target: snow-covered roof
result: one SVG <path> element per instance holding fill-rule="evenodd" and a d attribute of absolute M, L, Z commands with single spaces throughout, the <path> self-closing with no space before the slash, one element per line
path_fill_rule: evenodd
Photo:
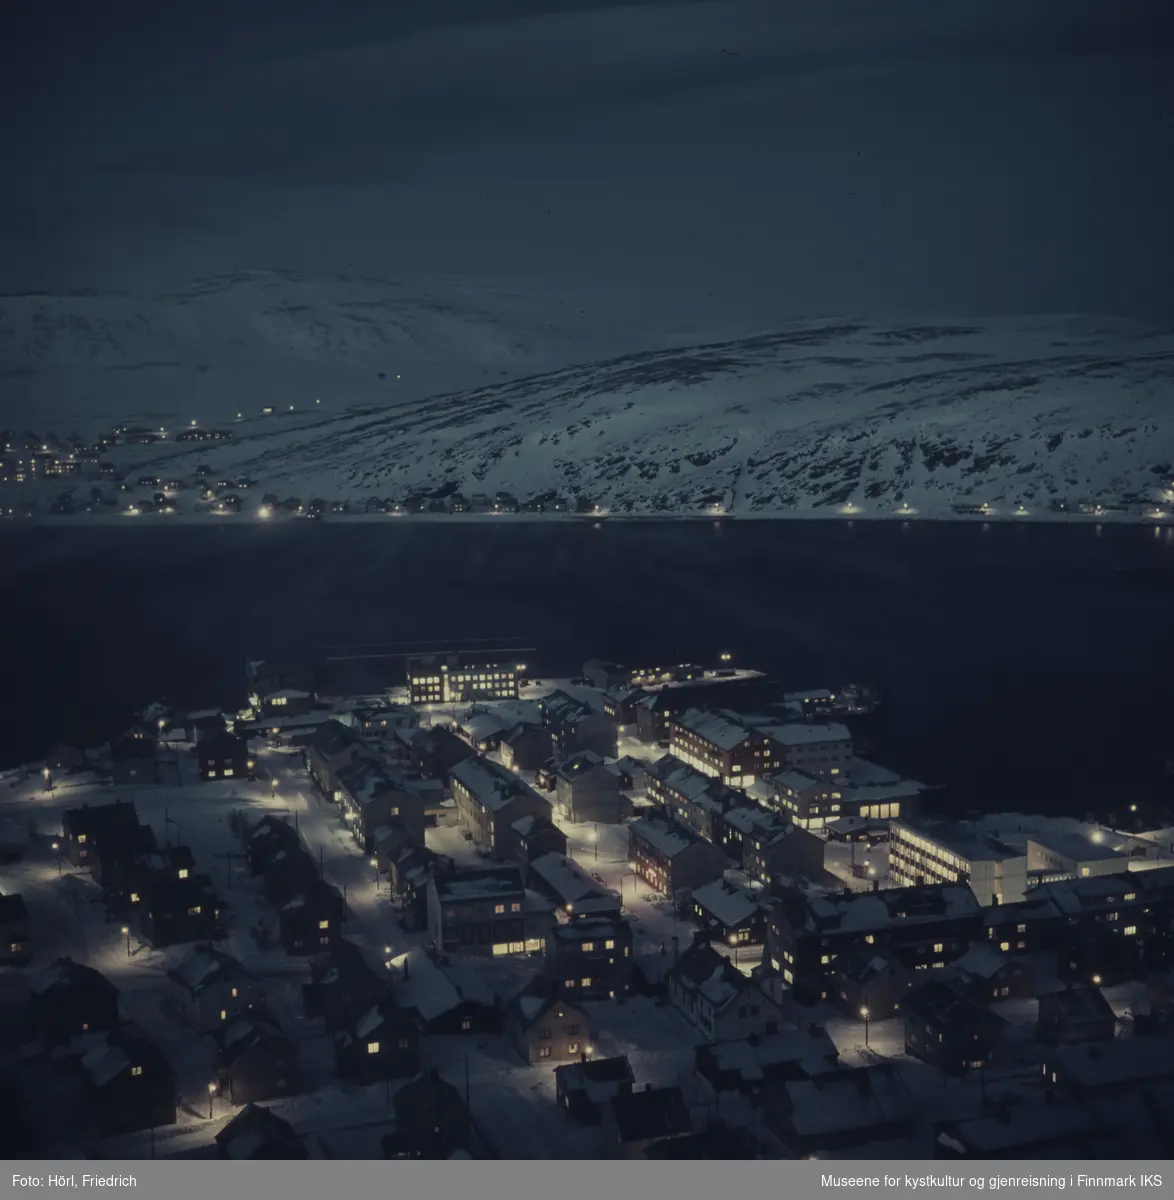
<path fill-rule="evenodd" d="M 360 1018 L 355 1027 L 355 1037 L 364 1038 L 375 1032 L 381 1025 L 383 1021 L 383 1013 L 379 1005 L 374 1005 Z"/>
<path fill-rule="evenodd" d="M 794 747 L 833 743 L 850 742 L 852 734 L 844 724 L 834 723 L 791 723 L 765 726 L 761 730 L 775 742 L 786 747 Z"/>
<path fill-rule="evenodd" d="M 130 1058 L 122 1046 L 105 1040 L 86 1053 L 81 1060 L 81 1066 L 93 1084 L 98 1087 L 103 1087 L 131 1066 Z"/>
<path fill-rule="evenodd" d="M 983 1115 L 958 1122 L 947 1127 L 945 1131 L 974 1155 L 987 1158 L 1020 1148 L 1028 1148 L 1045 1143 L 1084 1136 L 1097 1131 L 1101 1122 L 1084 1101 L 1066 1103 L 1017 1105 L 1007 1110 L 1005 1119 L 998 1115 Z"/>
<path fill-rule="evenodd" d="M 884 929 L 896 923 L 910 924 L 952 918 L 977 917 L 983 908 L 970 888 L 957 883 L 916 888 L 901 888 L 872 892 L 849 892 L 831 895 L 812 893 L 804 894 L 801 899 L 806 911 L 806 924 L 811 929 L 866 932 Z"/>
<path fill-rule="evenodd" d="M 460 728 L 469 739 L 474 742 L 486 741 L 503 733 L 510 726 L 493 713 L 479 713 L 468 717 L 460 722 Z"/>
<path fill-rule="evenodd" d="M 451 781 L 462 786 L 474 801 L 490 811 L 497 811 L 505 807 L 518 796 L 531 791 L 519 778 L 491 761 L 479 758 L 470 758 L 455 765 L 450 772 Z"/>
<path fill-rule="evenodd" d="M 954 969 L 969 976 L 980 979 L 991 979 L 1006 966 L 1007 959 L 1000 952 L 988 943 L 980 942 L 974 944 L 958 959 L 953 962 Z"/>
<path fill-rule="evenodd" d="M 169 973 L 174 980 L 193 994 L 197 994 L 227 974 L 245 974 L 245 969 L 238 961 L 209 945 L 198 945 L 190 950 Z"/>
<path fill-rule="evenodd" d="M 469 871 L 433 879 L 432 884 L 441 902 L 466 902 L 479 899 L 489 899 L 511 894 L 524 894 L 524 889 L 519 869 L 512 867 L 503 867 Z"/>
<path fill-rule="evenodd" d="M 530 872 L 544 883 L 564 904 L 572 904 L 600 892 L 600 886 L 572 860 L 561 854 L 550 853 L 534 859 L 530 865 Z"/>
<path fill-rule="evenodd" d="M 753 736 L 753 732 L 727 715 L 700 709 L 692 708 L 678 716 L 671 718 L 670 727 L 675 727 L 686 731 L 721 750 L 732 750 Z"/>
<path fill-rule="evenodd" d="M 837 785 L 830 779 L 821 780 L 800 770 L 791 769 L 780 773 L 772 777 L 775 783 L 781 788 L 796 794 L 801 794 L 813 788 L 819 788 L 829 790 Z"/>
<path fill-rule="evenodd" d="M 789 1100 L 789 1118 L 799 1136 L 806 1137 L 839 1132 L 861 1131 L 908 1119 L 912 1111 L 911 1103 L 895 1073 L 885 1068 L 867 1068 L 828 1073 L 816 1079 L 791 1081 L 784 1084 Z M 861 1076 L 867 1069 L 867 1087 Z"/>
<path fill-rule="evenodd" d="M 694 903 L 711 915 L 725 927 L 734 928 L 751 919 L 759 910 L 758 901 L 751 893 L 723 879 L 719 879 L 694 889 L 692 895 Z"/>
<path fill-rule="evenodd" d="M 923 839 L 970 862 L 998 862 L 1024 857 L 1023 851 L 1000 841 L 964 822 L 937 820 L 915 821 L 906 818 L 890 822 L 891 841 L 910 837 Z"/>
<path fill-rule="evenodd" d="M 529 995 L 521 997 L 518 1003 L 522 1014 L 526 1020 L 531 1021 L 537 1019 L 549 1004 L 549 1000 L 538 996 Z"/>
<path fill-rule="evenodd" d="M 433 1021 L 467 1001 L 487 1006 L 493 1005 L 493 994 L 476 973 L 463 964 L 447 967 L 440 966 L 418 947 L 392 960 L 392 968 L 399 980 L 395 990 L 396 1002 L 402 1008 L 415 1010 L 424 1021 Z"/>
<path fill-rule="evenodd" d="M 659 853 L 671 858 L 676 856 L 700 840 L 680 826 L 657 817 L 642 817 L 631 823 L 630 828 L 631 836 L 648 844 Z"/>
<path fill-rule="evenodd" d="M 715 1043 L 704 1049 L 720 1073 L 736 1073 L 746 1082 L 764 1079 L 772 1068 L 817 1059 L 824 1061 L 837 1059 L 838 1051 L 832 1038 L 823 1029 L 809 1030 L 793 1029 L 752 1041 L 748 1039 Z"/>
<path fill-rule="evenodd" d="M 1056 830 L 1050 830 L 1045 832 L 1033 832 L 1027 839 L 1028 848 L 1034 844 L 1077 863 L 1118 859 L 1124 860 L 1125 856 L 1108 844 L 1094 842 L 1081 834 Z M 1127 866 L 1123 860 L 1122 870 Z"/>

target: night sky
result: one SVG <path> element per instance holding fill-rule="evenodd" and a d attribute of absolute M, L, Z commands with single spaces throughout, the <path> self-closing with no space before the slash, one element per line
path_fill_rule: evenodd
<path fill-rule="evenodd" d="M 5 289 L 143 286 L 245 267 L 375 275 L 435 273 L 686 296 L 702 310 L 779 317 L 832 313 L 939 316 L 1083 311 L 1173 321 L 1174 6 L 1167 0 L 737 0 L 633 4 L 563 0 L 125 0 L 106 6 L 71 0 L 10 0 L 0 17 L 0 78 L 7 114 L 0 136 L 6 182 L 0 193 L 0 284 Z"/>

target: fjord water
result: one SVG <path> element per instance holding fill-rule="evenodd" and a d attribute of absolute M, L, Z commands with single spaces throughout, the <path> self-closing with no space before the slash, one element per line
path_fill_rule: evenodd
<path fill-rule="evenodd" d="M 710 664 L 722 650 L 799 688 L 860 680 L 878 685 L 886 702 L 860 729 L 873 758 L 939 785 L 950 808 L 1108 814 L 1163 798 L 1162 764 L 1174 754 L 1174 528 L 840 521 L 782 522 L 460 521 L 456 519 L 283 525 L 11 528 L 0 535 L 0 591 L 6 623 L 7 715 L 0 729 L 0 762 L 33 761 L 61 740 L 92 745 L 121 730 L 135 707 L 163 696 L 178 707 L 241 703 L 245 658 L 287 656 L 325 645 L 520 637 L 545 675 L 577 674 L 583 660 L 600 655 L 633 664 L 685 660 Z"/>

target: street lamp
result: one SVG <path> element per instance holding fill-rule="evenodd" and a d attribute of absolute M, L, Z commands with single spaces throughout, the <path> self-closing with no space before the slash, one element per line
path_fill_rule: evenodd
<path fill-rule="evenodd" d="M 377 889 L 379 881 L 379 863 L 377 857 L 371 857 L 370 863 L 374 871 L 374 883 Z"/>
<path fill-rule="evenodd" d="M 869 1047 L 869 1030 L 871 1015 L 870 1011 L 868 1007 L 862 1007 L 860 1010 L 860 1015 L 864 1023 L 865 1039 L 865 1047 Z"/>
<path fill-rule="evenodd" d="M 278 786 L 278 781 L 275 777 L 271 777 L 271 798 L 275 798 Z"/>
<path fill-rule="evenodd" d="M 740 961 L 740 949 L 738 939 L 736 934 L 731 934 L 728 939 L 729 945 L 734 949 L 734 960 L 735 966 L 738 966 Z"/>
<path fill-rule="evenodd" d="M 209 1107 L 209 1120 L 213 1119 L 214 1115 L 213 1103 L 215 1094 L 217 1090 L 217 1084 L 213 1082 L 208 1083 Z"/>
<path fill-rule="evenodd" d="M 42 774 L 44 782 L 44 789 L 47 793 L 52 791 L 51 780 L 51 769 L 47 766 L 43 768 Z"/>
<path fill-rule="evenodd" d="M 52 848 L 57 857 L 57 864 L 59 877 L 62 873 L 62 868 L 60 852 L 60 844 L 56 841 L 52 843 Z"/>
<path fill-rule="evenodd" d="M 121 932 L 124 936 L 126 940 L 126 948 L 127 956 L 129 959 L 131 955 L 130 934 L 129 926 L 123 926 Z"/>
<path fill-rule="evenodd" d="M 598 824 L 596 823 L 593 828 L 592 839 L 594 850 L 594 861 L 598 863 L 598 849 L 599 841 Z"/>

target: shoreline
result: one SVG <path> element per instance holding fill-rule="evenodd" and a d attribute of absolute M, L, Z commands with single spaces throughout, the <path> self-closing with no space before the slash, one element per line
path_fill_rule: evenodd
<path fill-rule="evenodd" d="M 728 522 L 808 524 L 868 522 L 908 525 L 919 524 L 1073 526 L 1098 527 L 1106 525 L 1164 528 L 1174 528 L 1174 512 L 1151 516 L 1132 513 L 1071 514 L 1041 513 L 868 512 L 836 510 L 832 511 L 792 510 L 748 514 L 724 513 L 616 513 L 607 511 L 595 514 L 549 513 L 466 513 L 324 514 L 317 518 L 290 515 L 262 518 L 253 513 L 115 513 L 14 515 L 0 520 L 0 529 L 18 527 L 99 526 L 103 527 L 226 526 L 278 527 L 307 523 L 373 524 L 410 523 L 532 524 L 572 523 L 600 525 L 607 523 L 707 523 L 716 525 Z"/>

